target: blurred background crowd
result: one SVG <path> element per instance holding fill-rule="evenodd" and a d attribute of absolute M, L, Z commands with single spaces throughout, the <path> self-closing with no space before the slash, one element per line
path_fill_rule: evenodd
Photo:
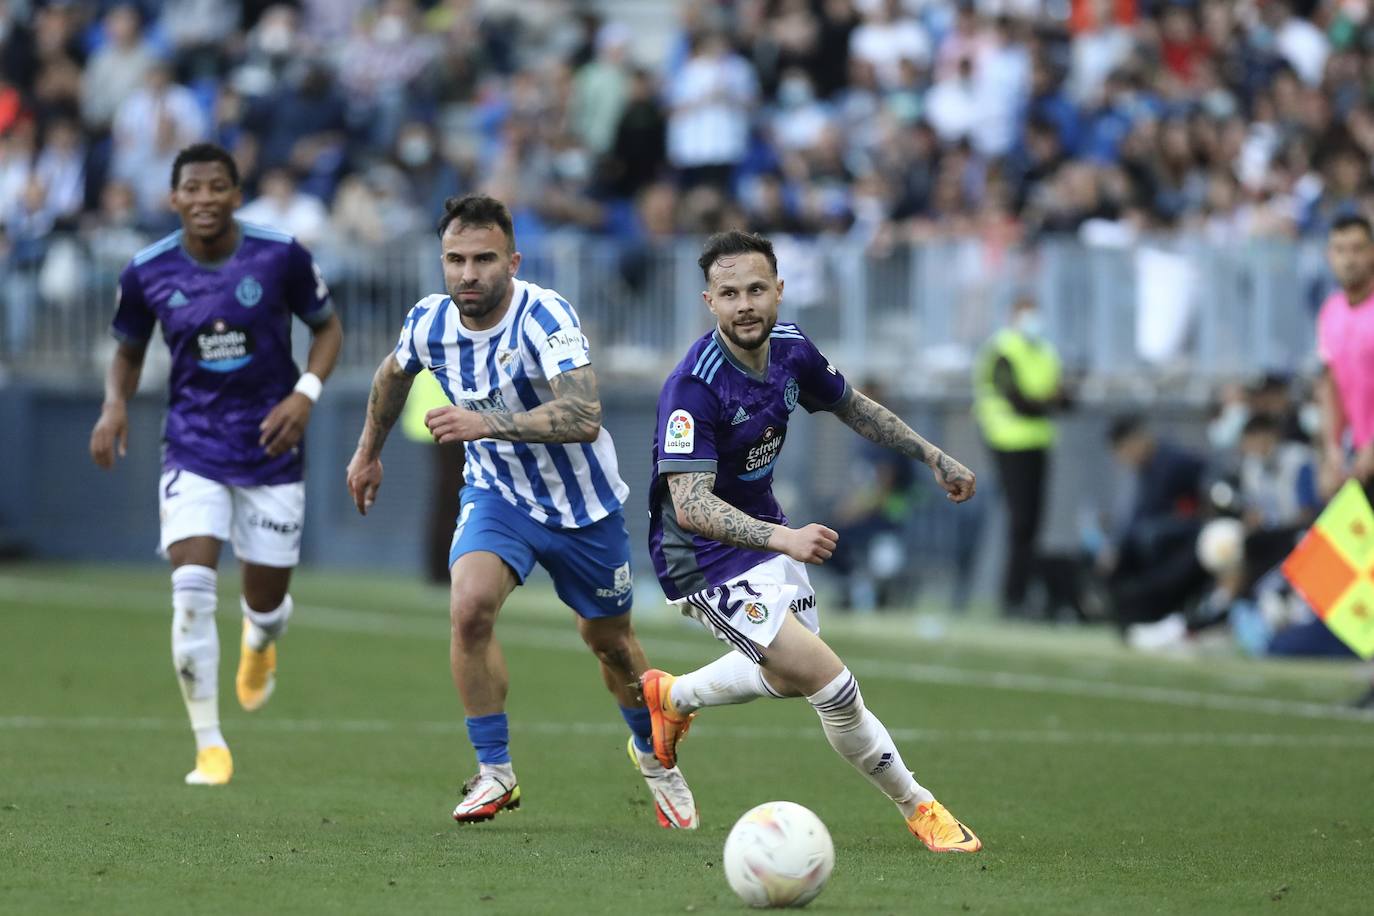
<path fill-rule="evenodd" d="M 977 235 L 1004 245 L 1052 233 L 1121 240 L 1158 232 L 1196 233 L 1217 242 L 1322 233 L 1336 212 L 1371 199 L 1370 156 L 1374 151 L 1374 22 L 1367 0 L 720 0 L 688 4 L 638 2 L 628 22 L 575 2 L 464 0 L 240 0 L 0 0 L 0 219 L 11 256 L 32 257 L 53 229 L 83 229 L 99 244 L 127 248 L 171 225 L 163 201 L 171 156 L 191 140 L 212 139 L 231 149 L 243 167 L 251 217 L 283 225 L 308 243 L 332 238 L 365 246 L 426 225 L 445 195 L 480 187 L 512 203 L 522 239 L 569 228 L 633 241 L 742 223 L 768 233 L 851 234 L 874 246 L 938 235 Z"/>
<path fill-rule="evenodd" d="M 1278 633 L 1311 619 L 1271 570 L 1318 505 L 1311 486 L 1310 323 L 1328 281 L 1322 258 L 1271 258 L 1267 244 L 1311 253 L 1342 214 L 1374 211 L 1374 2 L 1362 0 L 641 0 L 613 3 L 570 0 L 0 0 L 0 257 L 5 265 L 1 360 L 28 348 L 40 302 L 79 301 L 64 279 L 103 264 L 88 305 L 103 329 L 114 269 L 177 224 L 165 203 L 171 161 L 182 146 L 209 139 L 232 151 L 244 176 L 244 218 L 286 230 L 317 251 L 331 284 L 344 284 L 396 240 L 427 232 L 445 196 L 484 190 L 509 204 L 522 250 L 547 252 L 559 238 L 612 246 L 613 272 L 583 258 L 553 283 L 573 297 L 614 363 L 656 369 L 675 308 L 696 309 L 694 265 L 659 282 L 631 254 L 731 226 L 810 241 L 811 248 L 779 245 L 792 308 L 838 301 L 846 309 L 806 318 L 849 361 L 916 358 L 958 376 L 981 403 L 1005 396 L 973 352 L 1035 279 L 1040 335 L 1060 340 L 1066 369 L 1093 378 L 1134 371 L 1141 356 L 1155 376 L 1197 378 L 1217 402 L 1204 447 L 1179 445 L 1140 418 L 1120 417 L 1094 451 L 1116 458 L 1115 504 L 1073 520 L 1054 550 L 1036 548 L 1044 500 L 1019 503 L 1011 491 L 1044 492 L 1046 467 L 997 465 L 1011 521 L 1002 611 L 1026 618 L 1111 618 L 1142 648 L 1182 645 L 1226 618 L 1250 652 L 1269 652 Z M 966 602 L 984 515 L 953 516 L 931 502 L 915 469 L 887 454 L 846 452 L 842 475 L 818 451 L 816 479 L 843 482 L 831 508 L 847 547 L 834 561 L 844 603 L 859 609 L 915 601 L 921 585 L 905 554 L 925 543 L 956 571 L 953 604 Z M 372 366 L 400 311 L 425 290 L 423 275 L 386 268 L 406 283 L 335 285 L 350 334 L 343 367 Z M 1129 251 L 1130 264 L 1057 258 L 1052 242 Z M 73 321 L 55 325 L 53 354 L 90 346 Z M 1039 393 L 1048 414 L 1073 407 L 1073 382 Z M 819 273 L 838 242 L 868 258 Z M 1203 524 L 1221 519 L 1227 528 L 1199 548 Z M 1199 345 L 1193 363 L 1177 363 L 1185 336 Z M 1242 265 L 1207 252 L 1261 252 Z"/>

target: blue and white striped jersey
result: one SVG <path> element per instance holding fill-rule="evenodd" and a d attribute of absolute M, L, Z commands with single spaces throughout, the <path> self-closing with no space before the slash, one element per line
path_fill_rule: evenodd
<path fill-rule="evenodd" d="M 588 345 L 573 307 L 554 291 L 515 278 L 511 304 L 501 322 L 490 330 L 472 331 L 462 325 L 458 308 L 447 295 L 431 295 L 421 300 L 407 314 L 394 355 L 401 367 L 412 376 L 426 368 L 434 372 L 450 402 L 470 410 L 520 412 L 535 408 L 553 397 L 549 380 L 566 371 L 590 364 Z M 582 528 L 620 509 L 629 491 L 620 477 L 613 441 L 604 426 L 594 442 L 557 444 L 523 443 L 485 438 L 465 444 L 467 484 L 494 491 L 539 522 L 556 528 Z"/>

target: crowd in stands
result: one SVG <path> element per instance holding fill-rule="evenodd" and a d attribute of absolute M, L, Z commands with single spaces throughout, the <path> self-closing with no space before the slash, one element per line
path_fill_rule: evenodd
<path fill-rule="evenodd" d="M 1374 14 L 1363 0 L 710 0 L 660 6 L 679 21 L 664 25 L 666 51 L 649 58 L 631 27 L 577 2 L 494 3 L 481 0 L 138 0 L 0 0 L 0 221 L 9 258 L 31 262 L 54 231 L 76 229 L 119 250 L 172 224 L 163 203 L 171 158 L 187 143 L 206 138 L 228 146 L 243 167 L 250 213 L 312 240 L 368 245 L 425 228 L 445 195 L 481 188 L 509 201 L 523 238 L 570 229 L 639 243 L 736 224 L 774 233 L 847 234 L 880 246 L 954 233 L 1005 245 L 1057 232 L 1117 243 L 1148 233 L 1189 232 L 1222 244 L 1253 237 L 1318 235 L 1341 209 L 1371 202 L 1370 157 L 1374 150 Z"/>

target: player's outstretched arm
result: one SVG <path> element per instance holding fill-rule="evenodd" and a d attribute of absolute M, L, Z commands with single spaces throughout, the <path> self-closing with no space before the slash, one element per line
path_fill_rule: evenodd
<path fill-rule="evenodd" d="M 554 398 L 530 410 L 521 412 L 497 411 L 478 413 L 454 406 L 435 408 L 426 414 L 426 424 L 438 443 L 463 442 L 486 438 L 532 443 L 593 442 L 600 434 L 602 413 L 595 374 L 590 366 L 582 366 L 557 375 L 549 381 Z"/>
<path fill-rule="evenodd" d="M 117 456 L 122 457 L 127 453 L 127 402 L 136 390 L 140 378 L 146 352 L 146 345 L 136 345 L 120 341 L 106 375 L 104 399 L 100 416 L 92 431 L 89 448 L 94 461 L 102 470 L 112 467 Z"/>
<path fill-rule="evenodd" d="M 364 425 L 355 453 L 347 467 L 346 482 L 358 510 L 363 516 L 374 503 L 382 481 L 383 469 L 380 454 L 386 438 L 402 411 L 413 382 L 413 376 L 405 372 L 392 354 L 388 354 L 376 371 L 369 396 Z"/>
<path fill-rule="evenodd" d="M 712 472 L 684 472 L 671 474 L 666 477 L 679 526 L 696 534 L 732 546 L 783 553 L 801 562 L 818 564 L 831 557 L 837 543 L 838 534 L 827 527 L 814 523 L 795 529 L 754 518 L 714 494 L 713 489 L 716 475 Z"/>
<path fill-rule="evenodd" d="M 307 368 L 297 389 L 273 407 L 260 425 L 260 444 L 271 457 L 283 454 L 298 445 L 304 433 L 321 386 L 332 372 L 342 346 L 342 325 L 337 315 L 331 314 L 325 321 L 311 328 L 312 337 L 307 362 Z M 301 390 L 307 376 L 314 376 L 313 391 L 309 396 Z"/>
<path fill-rule="evenodd" d="M 866 439 L 922 462 L 931 468 L 937 482 L 946 492 L 949 499 L 957 503 L 965 501 L 974 495 L 976 481 L 972 471 L 923 438 L 887 408 L 854 389 L 851 396 L 833 412 L 839 419 Z"/>

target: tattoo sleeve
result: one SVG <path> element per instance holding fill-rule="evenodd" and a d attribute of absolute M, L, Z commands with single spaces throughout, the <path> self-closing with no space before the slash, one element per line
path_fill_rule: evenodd
<path fill-rule="evenodd" d="M 513 441 L 549 443 L 588 442 L 597 439 L 601 426 L 601 408 L 595 375 L 590 366 L 583 366 L 555 376 L 550 383 L 554 395 L 553 399 L 530 410 L 521 412 L 500 411 L 481 414 L 491 438 Z"/>
<path fill-rule="evenodd" d="M 861 436 L 875 443 L 889 448 L 930 466 L 945 481 L 967 476 L 967 471 L 957 462 L 918 434 L 887 408 L 856 390 L 847 402 L 835 411 L 837 417 Z"/>
<path fill-rule="evenodd" d="M 680 522 L 692 532 L 731 546 L 756 549 L 765 549 L 778 526 L 752 517 L 713 494 L 713 487 L 716 475 L 712 472 L 686 472 L 667 475 L 667 480 L 672 500 Z"/>
<path fill-rule="evenodd" d="M 856 390 L 846 403 L 834 411 L 837 417 L 861 436 L 875 443 L 892 449 L 923 463 L 930 464 L 930 456 L 940 454 L 940 450 L 919 435 L 888 409 Z"/>
<path fill-rule="evenodd" d="M 370 459 L 378 457 L 389 432 L 401 414 L 414 379 L 402 369 L 392 354 L 388 354 L 376 371 L 369 396 L 364 427 L 357 447 Z"/>

